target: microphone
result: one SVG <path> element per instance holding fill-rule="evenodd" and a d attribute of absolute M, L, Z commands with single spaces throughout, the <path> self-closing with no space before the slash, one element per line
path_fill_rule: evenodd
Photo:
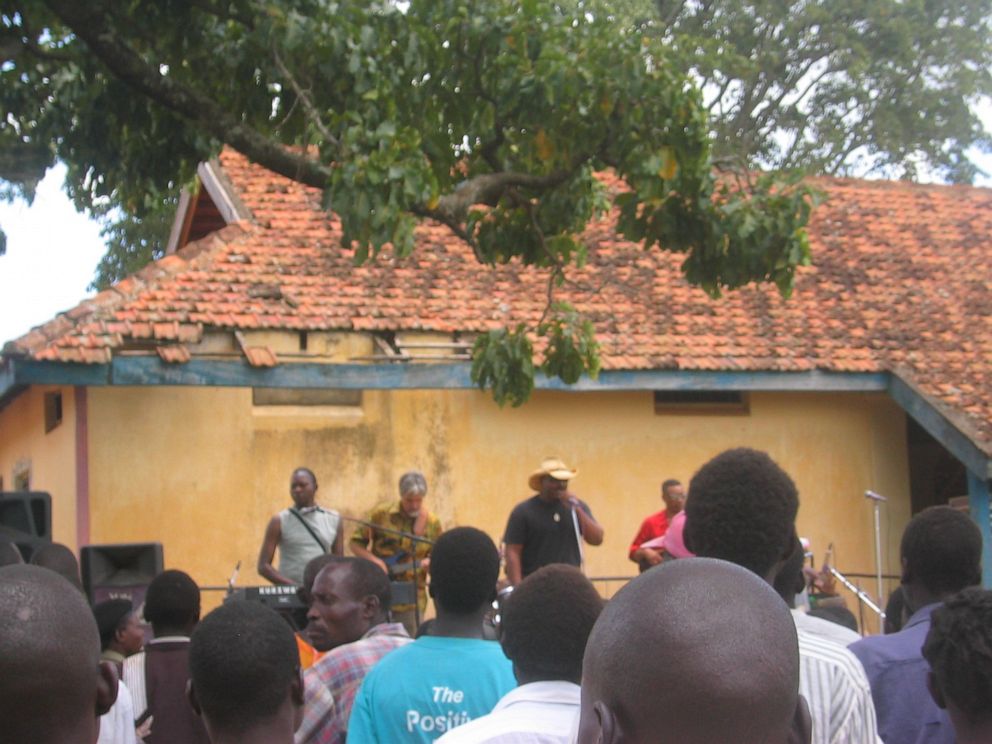
<path fill-rule="evenodd" d="M 880 502 L 886 502 L 887 498 L 871 490 L 866 490 L 864 494 L 865 498 L 875 501 Z"/>

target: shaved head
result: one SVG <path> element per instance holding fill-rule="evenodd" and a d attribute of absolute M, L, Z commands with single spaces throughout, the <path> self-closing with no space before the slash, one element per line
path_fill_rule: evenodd
<path fill-rule="evenodd" d="M 0 541 L 0 566 L 12 565 L 25 563 L 22 555 L 17 545 L 11 541 Z"/>
<path fill-rule="evenodd" d="M 31 565 L 14 565 L 0 568 L 0 720 L 10 741 L 57 742 L 94 742 L 98 731 L 97 714 L 105 711 L 116 696 L 116 675 L 101 669 L 99 635 L 94 617 L 82 594 L 64 578 L 51 570 Z M 114 691 L 107 689 L 112 679 Z"/>
<path fill-rule="evenodd" d="M 48 543 L 37 548 L 32 555 L 30 563 L 56 572 L 72 584 L 79 591 L 83 591 L 78 560 L 72 550 L 65 545 L 58 543 Z"/>
<path fill-rule="evenodd" d="M 688 744 L 732 741 L 738 744 L 782 744 L 788 740 L 799 702 L 799 659 L 796 632 L 789 610 L 772 588 L 751 572 L 736 565 L 714 559 L 692 558 L 662 564 L 633 580 L 607 604 L 588 639 L 583 670 L 579 744 L 654 741 L 663 732 L 667 740 Z"/>

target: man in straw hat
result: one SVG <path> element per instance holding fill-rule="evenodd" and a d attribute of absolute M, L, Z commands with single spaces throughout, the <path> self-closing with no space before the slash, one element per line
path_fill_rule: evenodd
<path fill-rule="evenodd" d="M 568 490 L 568 481 L 576 477 L 577 471 L 557 458 L 548 458 L 529 476 L 528 485 L 536 494 L 516 506 L 511 513 L 504 535 L 507 579 L 514 586 L 531 573 L 545 565 L 560 563 L 582 566 L 582 541 L 591 545 L 602 544 L 604 530 L 593 517 L 588 506 Z"/>

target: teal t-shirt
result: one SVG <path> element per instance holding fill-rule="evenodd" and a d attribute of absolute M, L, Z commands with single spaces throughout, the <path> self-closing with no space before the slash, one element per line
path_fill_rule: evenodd
<path fill-rule="evenodd" d="M 388 654 L 366 676 L 354 702 L 348 726 L 347 744 L 394 744 L 400 742 L 432 742 L 452 728 L 489 713 L 500 699 L 516 686 L 511 664 L 497 642 L 473 639 L 425 636 Z"/>

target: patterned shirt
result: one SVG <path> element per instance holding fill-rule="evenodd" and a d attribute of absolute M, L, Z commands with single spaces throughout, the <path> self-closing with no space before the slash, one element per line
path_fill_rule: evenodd
<path fill-rule="evenodd" d="M 390 581 L 410 582 L 414 580 L 412 558 L 415 551 L 418 564 L 430 555 L 432 544 L 414 541 L 409 539 L 381 531 L 374 531 L 363 525 L 358 525 L 350 541 L 363 544 L 376 556 L 385 561 L 390 570 Z M 401 501 L 397 501 L 379 505 L 372 510 L 367 521 L 394 530 L 412 533 L 415 519 L 402 512 Z M 428 518 L 422 537 L 433 542 L 442 534 L 441 521 L 432 513 Z M 422 612 L 426 607 L 426 571 L 418 566 L 417 576 L 418 602 Z M 401 612 L 413 609 L 413 605 L 393 604 L 392 611 Z"/>
<path fill-rule="evenodd" d="M 389 652 L 412 641 L 401 623 L 383 623 L 373 627 L 359 640 L 330 650 L 304 674 L 304 715 L 302 723 L 295 736 L 295 744 L 343 744 L 346 739 L 348 721 L 355 696 L 368 671 Z"/>

